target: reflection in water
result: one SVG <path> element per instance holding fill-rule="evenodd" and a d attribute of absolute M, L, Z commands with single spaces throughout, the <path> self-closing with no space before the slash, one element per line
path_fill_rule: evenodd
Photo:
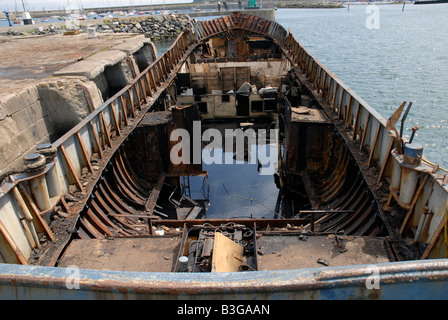
<path fill-rule="evenodd" d="M 210 205 L 207 212 L 207 218 L 212 219 L 247 218 L 274 218 L 274 212 L 278 195 L 278 189 L 273 178 L 277 168 L 277 158 L 270 155 L 277 155 L 277 146 L 273 141 L 268 144 L 253 144 L 245 149 L 241 155 L 220 148 L 202 149 L 202 160 L 203 170 L 208 171 L 208 181 L 204 181 L 204 177 L 190 177 L 191 194 L 193 199 L 204 198 L 204 193 L 209 186 L 209 199 Z M 258 155 L 265 155 L 270 159 L 275 159 L 275 163 L 271 164 L 258 160 Z M 209 160 L 214 157 L 215 163 Z M 217 157 L 221 157 L 221 161 L 217 161 Z M 234 160 L 229 164 L 229 158 Z"/>

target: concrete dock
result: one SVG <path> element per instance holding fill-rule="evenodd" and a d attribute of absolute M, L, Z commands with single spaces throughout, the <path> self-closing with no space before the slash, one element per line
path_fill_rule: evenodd
<path fill-rule="evenodd" d="M 0 49 L 0 57 L 2 64 L 0 67 L 0 98 L 26 86 L 34 84 L 45 78 L 52 76 L 57 71 L 112 47 L 138 38 L 143 39 L 144 37 L 140 35 L 116 34 L 100 34 L 95 38 L 89 39 L 86 33 L 81 33 L 77 35 L 64 36 L 60 34 L 40 37 L 38 36 L 21 38 L 23 37 L 6 38 L 0 39 L 1 44 Z"/>
<path fill-rule="evenodd" d="M 0 134 L 2 138 L 0 142 L 0 177 L 23 170 L 23 156 L 32 152 L 40 144 L 50 142 L 75 125 L 97 107 L 102 104 L 109 94 L 111 79 L 117 77 L 124 82 L 132 79 L 139 70 L 136 52 L 145 52 L 146 64 L 150 64 L 156 57 L 153 45 L 144 35 L 119 33 L 98 34 L 96 38 L 89 38 L 87 32 L 74 35 L 57 34 L 48 36 L 1 37 L 0 56 L 2 63 L 0 67 Z M 148 55 L 146 50 L 154 53 Z"/>

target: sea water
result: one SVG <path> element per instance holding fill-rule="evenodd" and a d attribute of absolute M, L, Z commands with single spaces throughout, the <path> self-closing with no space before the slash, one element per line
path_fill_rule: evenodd
<path fill-rule="evenodd" d="M 424 154 L 430 161 L 448 169 L 448 18 L 448 4 L 415 5 L 411 4 L 400 5 L 352 5 L 348 8 L 334 9 L 280 9 L 276 11 L 276 21 L 291 31 L 311 54 L 380 113 L 386 119 L 398 108 L 403 101 L 414 102 L 404 125 L 404 135 L 409 139 L 413 126 L 420 126 L 412 142 L 421 144 L 424 149 Z M 400 121 L 396 126 L 400 129 Z"/>

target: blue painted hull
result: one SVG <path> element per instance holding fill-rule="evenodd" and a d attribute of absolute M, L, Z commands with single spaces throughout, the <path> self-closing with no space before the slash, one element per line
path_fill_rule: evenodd
<path fill-rule="evenodd" d="M 383 264 L 289 270 L 228 273 L 155 273 L 85 270 L 80 269 L 75 272 L 71 269 L 50 267 L 4 264 L 0 266 L 0 299 L 30 299 L 191 299 L 321 299 L 383 299 L 387 300 L 400 299 L 448 299 L 448 260 L 434 260 L 399 262 Z M 377 275 L 377 287 L 371 287 L 372 279 Z"/>

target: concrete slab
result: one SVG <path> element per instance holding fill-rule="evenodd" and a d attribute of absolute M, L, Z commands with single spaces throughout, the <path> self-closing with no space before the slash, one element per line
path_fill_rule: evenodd
<path fill-rule="evenodd" d="M 132 55 L 133 54 L 139 50 L 145 45 L 151 43 L 151 40 L 147 38 L 138 38 L 134 39 L 131 39 L 125 42 L 115 46 L 110 49 L 115 50 L 119 50 L 124 52 L 128 55 Z"/>
<path fill-rule="evenodd" d="M 128 56 L 124 51 L 110 49 L 105 51 L 100 52 L 86 59 L 76 63 L 70 65 L 60 70 L 57 71 L 52 75 L 57 76 L 81 76 L 85 77 L 90 80 L 94 79 L 102 73 L 103 73 L 106 67 L 115 65 L 120 62 Z"/>
<path fill-rule="evenodd" d="M 38 83 L 43 79 L 52 76 L 55 72 L 93 56 L 96 54 L 107 50 L 114 46 L 119 45 L 132 40 L 141 39 L 146 41 L 142 35 L 122 34 L 100 34 L 95 38 L 89 39 L 87 33 L 82 33 L 77 35 L 65 36 L 58 34 L 44 37 L 8 38 L 4 37 L 0 38 L 0 61 L 2 61 L 0 68 L 0 96 L 19 90 L 25 86 L 29 86 Z"/>

